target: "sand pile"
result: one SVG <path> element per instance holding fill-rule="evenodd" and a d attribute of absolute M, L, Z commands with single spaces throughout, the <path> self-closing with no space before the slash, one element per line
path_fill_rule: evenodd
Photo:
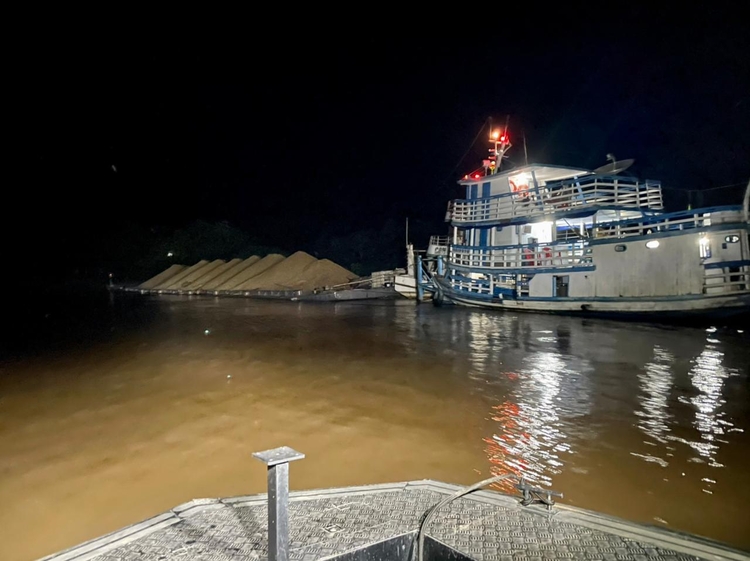
<path fill-rule="evenodd" d="M 139 287 L 149 289 L 153 288 L 173 277 L 187 268 L 185 265 L 174 264 L 167 269 L 148 280 L 140 284 Z"/>
<path fill-rule="evenodd" d="M 297 289 L 303 272 L 308 267 L 317 261 L 314 257 L 302 251 L 298 251 L 266 271 L 262 274 L 250 279 L 238 287 L 238 289 L 245 290 L 293 290 Z"/>
<path fill-rule="evenodd" d="M 244 260 L 234 259 L 226 263 L 222 260 L 207 261 L 203 260 L 190 267 L 175 265 L 140 285 L 144 288 L 175 290 L 231 290 L 244 291 L 267 290 L 310 290 L 344 284 L 358 278 L 356 274 L 327 259 L 319 260 L 301 250 L 286 258 L 278 254 L 270 254 L 261 259 L 257 255 Z"/>
<path fill-rule="evenodd" d="M 217 259 L 197 269 L 181 280 L 176 288 L 180 289 L 189 290 L 195 289 L 194 283 L 207 274 L 211 272 L 225 263 L 225 260 Z"/>
<path fill-rule="evenodd" d="M 213 290 L 220 286 L 255 263 L 260 260 L 260 257 L 254 255 L 244 260 L 233 260 L 229 262 L 222 268 L 223 270 L 214 278 L 204 284 L 202 288 L 205 290 Z M 234 263 L 235 261 L 239 261 L 239 263 Z"/>
<path fill-rule="evenodd" d="M 301 284 L 299 288 L 303 290 L 308 290 L 347 283 L 357 278 L 356 274 L 327 259 L 323 259 L 317 261 L 304 270 L 300 278 Z"/>
<path fill-rule="evenodd" d="M 192 266 L 185 269 L 176 275 L 175 275 L 153 288 L 162 289 L 175 289 L 179 288 L 179 285 L 185 278 L 204 266 L 209 263 L 207 260 L 202 260 Z"/>
<path fill-rule="evenodd" d="M 191 288 L 195 290 L 204 288 L 207 283 L 214 279 L 227 270 L 242 262 L 238 257 L 225 263 L 224 262 L 219 266 L 204 274 L 193 282 Z"/>
<path fill-rule="evenodd" d="M 223 284 L 217 287 L 218 290 L 237 290 L 244 283 L 250 279 L 264 272 L 269 268 L 274 266 L 285 259 L 283 256 L 278 254 L 269 254 L 253 264 L 237 275 L 234 276 Z"/>

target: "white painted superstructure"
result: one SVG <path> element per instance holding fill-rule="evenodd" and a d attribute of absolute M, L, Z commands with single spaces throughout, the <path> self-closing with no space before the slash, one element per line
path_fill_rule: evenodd
<path fill-rule="evenodd" d="M 716 207 L 664 213 L 661 183 L 619 174 L 633 161 L 615 162 L 596 170 L 535 164 L 500 172 L 494 168 L 510 145 L 505 134 L 503 142 L 495 141 L 494 158 L 484 162 L 483 170 L 466 176 L 458 183 L 465 188 L 466 197 L 449 203 L 446 218 L 451 223 L 443 254 L 432 252 L 437 263 L 421 288 L 433 293 L 436 304 L 447 301 L 463 305 L 536 311 L 617 314 L 730 314 L 750 310 L 750 252 L 747 211 L 742 205 Z"/>

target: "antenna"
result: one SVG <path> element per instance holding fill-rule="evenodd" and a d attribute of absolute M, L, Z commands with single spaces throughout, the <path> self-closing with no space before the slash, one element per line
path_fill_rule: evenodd
<path fill-rule="evenodd" d="M 746 222 L 750 222 L 750 180 L 746 189 L 743 204 L 744 217 Z"/>
<path fill-rule="evenodd" d="M 525 161 L 525 165 L 528 165 L 528 159 L 527 146 L 526 142 L 525 131 L 521 134 L 523 134 L 523 141 L 524 151 Z"/>
<path fill-rule="evenodd" d="M 505 125 L 502 133 L 499 131 L 490 129 L 490 142 L 494 144 L 494 147 L 489 149 L 490 158 L 484 162 L 486 169 L 490 169 L 488 175 L 495 174 L 499 172 L 502 164 L 502 160 L 506 151 L 511 147 L 511 144 L 507 133 L 509 116 L 507 116 Z"/>
<path fill-rule="evenodd" d="M 623 171 L 628 168 L 634 163 L 634 159 L 629 159 L 617 161 L 612 154 L 607 154 L 607 160 L 610 160 L 612 163 L 601 166 L 593 170 L 594 175 L 615 175 Z"/>

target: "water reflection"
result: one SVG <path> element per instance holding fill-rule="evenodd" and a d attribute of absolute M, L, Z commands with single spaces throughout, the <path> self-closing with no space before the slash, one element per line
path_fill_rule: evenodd
<path fill-rule="evenodd" d="M 571 421 L 575 417 L 588 414 L 590 410 L 590 365 L 587 360 L 571 356 L 573 345 L 570 328 L 563 321 L 553 329 L 544 321 L 537 325 L 534 317 L 475 313 L 467 319 L 471 367 L 470 378 L 477 382 L 477 390 L 496 400 L 500 392 L 503 399 L 491 405 L 490 418 L 493 422 L 493 433 L 484 438 L 485 452 L 491 465 L 490 471 L 495 474 L 512 472 L 538 485 L 551 486 L 553 476 L 561 473 L 568 455 L 574 453 L 569 432 L 580 432 Z M 506 481 L 498 484 L 506 490 L 511 490 L 512 482 Z M 504 362 L 517 365 L 515 370 L 504 366 Z"/>
<path fill-rule="evenodd" d="M 732 422 L 726 418 L 726 414 L 721 408 L 726 402 L 722 394 L 725 382 L 730 376 L 738 375 L 738 371 L 727 368 L 723 363 L 724 354 L 719 347 L 719 341 L 709 336 L 706 347 L 696 359 L 694 365 L 689 374 L 692 384 L 699 393 L 691 397 L 681 395 L 679 399 L 683 403 L 690 403 L 695 409 L 693 425 L 699 433 L 699 440 L 689 440 L 682 438 L 674 438 L 689 446 L 699 455 L 700 459 L 706 461 L 710 467 L 724 467 L 716 459 L 720 443 L 727 443 L 723 436 L 734 428 Z"/>
<path fill-rule="evenodd" d="M 492 465 L 491 471 L 496 474 L 510 471 L 538 485 L 553 486 L 553 476 L 561 474 L 571 455 L 575 454 L 578 442 L 596 439 L 595 429 L 575 420 L 590 414 L 590 370 L 584 362 L 578 361 L 575 370 L 556 352 L 539 352 L 527 357 L 525 368 L 521 369 L 515 377 L 516 382 L 509 399 L 493 407 L 492 419 L 498 423 L 492 436 L 484 439 L 486 446 L 485 451 Z"/>
<path fill-rule="evenodd" d="M 563 466 L 562 455 L 571 451 L 560 417 L 557 399 L 560 392 L 560 377 L 565 368 L 561 359 L 552 353 L 539 353 L 530 360 L 538 364 L 522 371 L 515 377 L 526 399 L 518 399 L 517 403 L 506 401 L 493 407 L 492 419 L 498 423 L 498 432 L 485 439 L 487 456 L 493 465 L 491 470 L 493 474 L 512 472 L 527 479 L 536 484 L 551 485 L 553 475 L 558 474 Z M 513 484 L 508 482 L 507 488 Z"/>
<path fill-rule="evenodd" d="M 673 385 L 672 366 L 674 362 L 674 356 L 667 350 L 658 345 L 654 347 L 654 355 L 653 360 L 646 364 L 643 370 L 637 375 L 641 386 L 641 393 L 638 398 L 640 407 L 634 414 L 639 417 L 638 428 L 653 440 L 644 443 L 657 447 L 657 443 L 666 444 L 670 431 L 669 423 L 672 415 L 669 411 L 669 395 Z M 631 452 L 632 455 L 642 458 L 648 462 L 653 462 L 665 468 L 668 464 L 667 458 L 653 454 L 642 454 L 635 452 Z"/>
<path fill-rule="evenodd" d="M 654 348 L 654 359 L 645 365 L 645 371 L 639 374 L 642 391 L 639 401 L 641 408 L 634 413 L 641 418 L 638 426 L 643 432 L 658 442 L 665 443 L 665 438 L 670 431 L 668 423 L 671 416 L 668 403 L 669 395 L 672 385 L 672 373 L 671 368 L 675 357 L 668 351 L 657 345 Z"/>

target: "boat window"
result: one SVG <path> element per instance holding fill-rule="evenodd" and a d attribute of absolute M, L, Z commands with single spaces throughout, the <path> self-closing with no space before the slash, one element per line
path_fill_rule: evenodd
<path fill-rule="evenodd" d="M 727 243 L 738 243 L 740 238 L 737 234 L 733 234 L 725 236 L 724 241 Z"/>
<path fill-rule="evenodd" d="M 647 242 L 646 243 L 646 247 L 649 249 L 653 249 L 658 248 L 660 244 L 658 240 L 651 240 Z"/>
<path fill-rule="evenodd" d="M 616 252 L 623 252 L 627 250 L 627 246 L 622 244 L 618 244 L 614 248 Z"/>

